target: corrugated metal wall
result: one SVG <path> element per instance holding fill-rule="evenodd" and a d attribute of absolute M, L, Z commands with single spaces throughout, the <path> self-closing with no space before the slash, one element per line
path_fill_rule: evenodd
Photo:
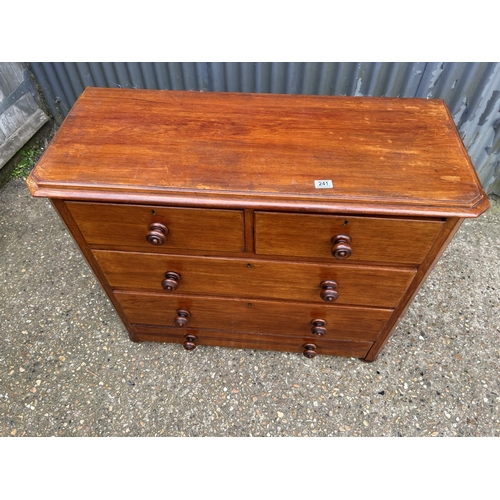
<path fill-rule="evenodd" d="M 30 63 L 32 71 L 39 83 L 54 117 L 60 123 L 85 87 L 91 86 L 162 89 L 310 94 L 363 96 L 417 97 L 440 98 L 447 103 L 485 189 L 500 195 L 500 63 L 252 63 L 70 63 L 48 63 Z"/>

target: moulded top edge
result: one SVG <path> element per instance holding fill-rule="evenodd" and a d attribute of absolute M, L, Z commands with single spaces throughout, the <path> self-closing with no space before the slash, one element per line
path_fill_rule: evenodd
<path fill-rule="evenodd" d="M 486 195 L 479 197 L 474 204 L 468 207 L 460 206 L 416 205 L 402 202 L 384 203 L 379 200 L 337 200 L 331 201 L 312 199 L 283 198 L 274 196 L 260 197 L 248 197 L 223 194 L 179 193 L 124 191 L 120 191 L 113 189 L 80 189 L 51 185 L 38 185 L 34 176 L 30 175 L 27 182 L 30 191 L 34 197 L 39 197 L 77 201 L 105 202 L 139 204 L 152 204 L 170 206 L 183 206 L 213 208 L 267 210 L 304 212 L 365 214 L 370 215 L 430 217 L 453 217 L 474 218 L 479 216 L 489 208 L 489 201 Z"/>

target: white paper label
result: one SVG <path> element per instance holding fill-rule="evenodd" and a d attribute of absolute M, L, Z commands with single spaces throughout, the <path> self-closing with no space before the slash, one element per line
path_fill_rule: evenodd
<path fill-rule="evenodd" d="M 316 189 L 329 188 L 333 188 L 333 185 L 332 180 L 316 180 L 314 181 L 315 187 Z"/>

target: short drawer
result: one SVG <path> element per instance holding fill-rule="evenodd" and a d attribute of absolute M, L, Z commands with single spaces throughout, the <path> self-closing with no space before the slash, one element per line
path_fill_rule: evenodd
<path fill-rule="evenodd" d="M 275 299 L 323 304 L 348 304 L 392 308 L 398 304 L 417 272 L 411 269 L 348 265 L 281 262 L 266 260 L 147 254 L 93 250 L 94 255 L 111 286 L 116 289 L 156 291 L 172 294 L 194 294 L 218 296 Z"/>
<path fill-rule="evenodd" d="M 368 217 L 345 217 L 309 214 L 292 214 L 268 212 L 255 212 L 255 250 L 257 254 L 264 255 L 290 256 L 329 259 L 339 262 L 353 262 L 357 261 L 398 264 L 420 264 L 428 253 L 436 237 L 442 229 L 444 222 L 437 220 L 414 220 Z"/>
<path fill-rule="evenodd" d="M 79 202 L 65 202 L 88 244 L 92 246 L 167 253 L 176 250 L 206 250 L 222 252 L 241 252 L 244 248 L 244 229 L 243 212 L 237 210 L 199 209 L 134 205 L 125 205 Z"/>
<path fill-rule="evenodd" d="M 121 292 L 114 293 L 128 319 L 132 324 L 147 324 L 165 327 L 182 328 L 217 330 L 233 333 L 237 338 L 238 332 L 295 336 L 311 340 L 319 338 L 326 340 L 337 339 L 374 341 L 393 312 L 390 310 L 355 307 L 337 307 L 317 306 L 305 304 L 292 304 L 275 301 L 227 299 L 185 296 L 166 297 L 158 294 L 144 294 Z"/>
<path fill-rule="evenodd" d="M 236 335 L 218 331 L 188 328 L 184 329 L 179 329 L 167 327 L 159 327 L 152 325 L 133 325 L 134 331 L 134 338 L 139 341 L 183 343 L 190 342 L 190 348 L 200 345 L 281 351 L 303 353 L 307 350 L 310 358 L 310 350 L 312 346 L 315 354 L 324 355 L 363 358 L 366 357 L 374 342 L 366 341 L 338 340 L 329 340 L 321 338 L 315 339 L 273 335 L 240 333 Z"/>

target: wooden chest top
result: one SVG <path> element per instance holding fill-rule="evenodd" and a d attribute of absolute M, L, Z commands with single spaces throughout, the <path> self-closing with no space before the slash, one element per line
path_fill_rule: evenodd
<path fill-rule="evenodd" d="M 446 106 L 441 100 L 228 93 L 213 93 L 87 88 L 77 102 L 28 181 L 32 194 L 41 197 L 145 203 L 166 203 L 170 205 L 267 208 L 312 212 L 393 215 L 478 217 L 488 206 L 488 201 Z M 331 188 L 316 188 L 317 180 L 331 181 Z"/>

